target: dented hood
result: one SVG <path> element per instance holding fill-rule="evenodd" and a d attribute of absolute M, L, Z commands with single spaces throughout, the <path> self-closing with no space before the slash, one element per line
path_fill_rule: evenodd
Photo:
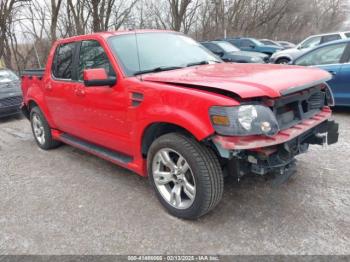
<path fill-rule="evenodd" d="M 219 63 L 215 64 L 205 65 L 157 73 L 147 74 L 142 76 L 143 81 L 149 81 L 188 86 L 199 87 L 202 89 L 207 87 L 213 90 L 217 89 L 231 92 L 243 98 L 261 97 L 265 96 L 273 98 L 310 87 L 327 81 L 331 79 L 331 75 L 326 71 L 314 68 L 280 65 L 248 64 Z"/>

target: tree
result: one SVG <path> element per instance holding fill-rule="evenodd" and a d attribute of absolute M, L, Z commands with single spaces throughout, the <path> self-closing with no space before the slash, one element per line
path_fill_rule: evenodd
<path fill-rule="evenodd" d="M 15 15 L 25 3 L 28 0 L 1 0 L 0 3 L 0 59 L 3 58 L 5 59 L 5 63 L 7 67 L 11 67 L 11 52 L 5 52 L 5 50 L 10 50 L 10 47 L 8 37 L 10 36 L 12 27 L 14 22 Z"/>

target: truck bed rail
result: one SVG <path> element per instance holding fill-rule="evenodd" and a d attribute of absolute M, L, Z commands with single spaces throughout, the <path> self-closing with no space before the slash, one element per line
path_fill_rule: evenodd
<path fill-rule="evenodd" d="M 34 76 L 39 78 L 40 80 L 43 76 L 45 71 L 45 69 L 27 69 L 29 70 L 25 70 L 21 73 L 21 77 L 27 77 L 32 78 Z"/>

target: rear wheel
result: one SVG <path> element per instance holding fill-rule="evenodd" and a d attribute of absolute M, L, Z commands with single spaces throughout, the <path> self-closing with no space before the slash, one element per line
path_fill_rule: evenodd
<path fill-rule="evenodd" d="M 219 202 L 222 196 L 223 190 L 223 176 L 220 164 L 214 152 L 209 148 L 199 143 L 194 139 L 178 133 L 165 134 L 159 138 L 152 144 L 148 154 L 148 172 L 150 181 L 160 202 L 167 210 L 171 214 L 178 217 L 188 219 L 195 219 L 205 214 L 215 207 Z"/>
<path fill-rule="evenodd" d="M 53 139 L 51 133 L 51 129 L 48 124 L 42 112 L 41 111 L 38 107 L 34 107 L 30 112 L 30 120 L 33 133 L 35 139 L 39 147 L 45 150 L 46 150 L 52 149 L 58 147 L 61 143 L 58 141 Z"/>

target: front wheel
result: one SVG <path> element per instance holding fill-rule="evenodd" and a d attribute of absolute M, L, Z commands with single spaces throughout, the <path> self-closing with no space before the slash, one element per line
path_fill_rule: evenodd
<path fill-rule="evenodd" d="M 216 155 L 211 149 L 199 143 L 194 139 L 178 133 L 172 133 L 161 136 L 152 144 L 148 154 L 148 170 L 149 178 L 159 200 L 169 213 L 180 218 L 191 219 L 195 219 L 205 214 L 215 207 L 219 202 L 222 196 L 223 190 L 223 177 L 222 170 Z"/>

